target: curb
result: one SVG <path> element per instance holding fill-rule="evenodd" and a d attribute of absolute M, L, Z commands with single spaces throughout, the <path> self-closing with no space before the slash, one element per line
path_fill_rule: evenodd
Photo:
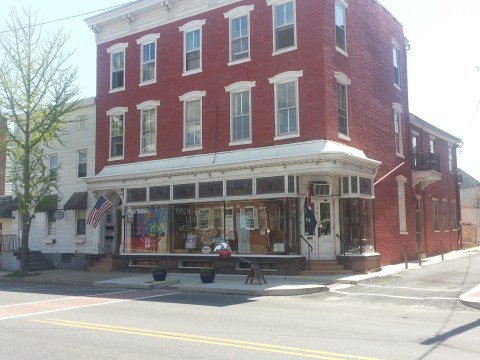
<path fill-rule="evenodd" d="M 478 285 L 469 291 L 463 294 L 459 297 L 460 302 L 465 305 L 473 308 L 480 309 L 480 285 Z"/>
<path fill-rule="evenodd" d="M 214 285 L 209 286 L 207 285 L 200 286 L 196 285 L 181 285 L 177 287 L 178 291 L 185 292 L 220 294 L 256 296 L 291 296 L 304 295 L 324 292 L 330 289 L 324 285 L 281 285 L 259 288 L 249 287 L 257 285 L 251 284 L 244 287 L 221 287 Z"/>

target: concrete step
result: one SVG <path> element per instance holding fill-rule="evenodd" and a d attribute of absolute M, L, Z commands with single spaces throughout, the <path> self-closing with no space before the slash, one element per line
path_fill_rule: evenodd
<path fill-rule="evenodd" d="M 110 257 L 103 257 L 96 261 L 94 265 L 89 267 L 86 269 L 87 271 L 98 272 L 111 272 L 113 267 L 113 259 Z"/>
<path fill-rule="evenodd" d="M 300 272 L 300 275 L 305 276 L 315 276 L 334 275 L 351 275 L 353 274 L 353 270 L 347 270 L 343 269 L 345 270 L 328 271 L 330 270 L 322 271 L 304 271 Z"/>
<path fill-rule="evenodd" d="M 311 265 L 309 268 L 308 263 L 305 267 L 305 270 L 310 271 L 335 271 L 344 270 L 344 266 L 342 265 L 317 265 L 319 264 Z"/>

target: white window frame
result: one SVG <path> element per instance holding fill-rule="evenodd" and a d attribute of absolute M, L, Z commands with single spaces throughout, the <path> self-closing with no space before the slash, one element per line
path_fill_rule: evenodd
<path fill-rule="evenodd" d="M 449 231 L 449 220 L 448 213 L 449 209 L 448 199 L 444 198 L 443 200 L 442 198 L 442 215 L 444 227 L 444 231 L 447 232 Z"/>
<path fill-rule="evenodd" d="M 225 87 L 225 91 L 230 93 L 230 141 L 229 146 L 247 144 L 252 144 L 252 104 L 251 89 L 256 86 L 256 81 L 240 81 L 242 82 L 237 82 Z M 248 91 L 249 111 L 249 137 L 237 140 L 234 140 L 234 99 L 233 101 L 235 95 L 243 93 Z"/>
<path fill-rule="evenodd" d="M 87 149 L 77 150 L 77 172 L 76 174 L 78 179 L 82 178 L 87 176 L 88 172 L 88 151 Z M 85 176 L 80 176 L 80 166 L 83 164 L 85 164 Z M 84 161 L 82 161 L 81 154 L 85 154 L 84 159 Z"/>
<path fill-rule="evenodd" d="M 202 131 L 202 124 L 203 102 L 203 97 L 206 96 L 206 91 L 192 91 L 182 95 L 178 97 L 183 104 L 183 147 L 182 151 L 190 151 L 202 149 L 202 145 L 203 141 L 202 140 L 203 136 Z M 188 103 L 195 101 L 199 101 L 200 106 L 199 123 L 200 131 L 200 135 L 199 144 L 189 145 L 187 143 L 187 132 L 186 113 Z"/>
<path fill-rule="evenodd" d="M 431 154 L 435 154 L 435 137 L 432 135 L 430 135 L 429 142 L 429 151 Z"/>
<path fill-rule="evenodd" d="M 46 233 L 47 237 L 52 237 L 56 235 L 56 219 L 54 216 L 54 211 L 51 211 L 49 210 L 45 212 L 46 216 Z"/>
<path fill-rule="evenodd" d="M 348 6 L 347 2 L 343 0 L 336 0 L 335 3 L 334 18 L 335 16 L 335 41 L 336 51 L 348 57 L 347 48 L 347 33 L 346 14 L 346 10 Z M 344 29 L 343 30 L 343 36 L 344 48 L 339 47 L 337 44 L 337 28 L 341 28 L 337 22 L 337 17 L 341 15 L 341 21 L 342 19 Z M 338 12 L 341 11 L 341 13 Z"/>
<path fill-rule="evenodd" d="M 351 141 L 349 129 L 349 114 L 348 107 L 349 103 L 348 98 L 348 88 L 351 84 L 351 80 L 348 76 L 341 72 L 334 72 L 334 76 L 336 81 L 337 117 L 338 137 L 344 140 Z M 340 132 L 340 128 L 339 123 L 340 118 L 339 97 L 339 86 L 345 89 L 345 106 L 346 126 L 347 134 Z"/>
<path fill-rule="evenodd" d="M 433 227 L 433 231 L 435 232 L 439 232 L 440 230 L 439 211 L 439 199 L 437 198 L 432 198 L 432 213 Z"/>
<path fill-rule="evenodd" d="M 140 66 L 140 82 L 139 86 L 142 86 L 151 84 L 156 83 L 157 79 L 156 75 L 157 69 L 157 60 L 158 56 L 157 55 L 158 52 L 157 41 L 160 37 L 159 32 L 154 34 L 148 34 L 142 37 L 136 41 L 140 46 L 140 57 L 141 61 Z M 147 63 L 153 63 L 153 79 L 144 80 L 144 65 Z M 144 51 L 144 47 L 153 44 L 154 48 L 154 59 L 146 62 L 144 57 L 145 55 Z"/>
<path fill-rule="evenodd" d="M 229 61 L 228 66 L 246 62 L 251 60 L 250 32 L 250 12 L 254 10 L 254 5 L 248 5 L 235 8 L 223 14 L 225 18 L 229 20 Z M 233 39 L 233 25 L 234 21 L 244 17 L 248 18 L 247 19 L 247 34 L 243 37 L 247 37 L 248 54 L 247 56 L 239 59 L 233 59 L 233 42 L 237 39 Z"/>
<path fill-rule="evenodd" d="M 126 114 L 128 111 L 128 107 L 118 107 L 111 109 L 106 112 L 107 116 L 109 116 L 109 157 L 108 161 L 120 160 L 124 159 L 125 153 L 125 132 Z M 122 149 L 122 155 L 112 156 L 112 122 L 114 117 L 123 115 L 123 120 Z"/>
<path fill-rule="evenodd" d="M 400 175 L 396 177 L 397 185 L 398 204 L 399 220 L 399 228 L 400 234 L 408 234 L 407 226 L 406 213 L 406 202 L 405 189 L 407 182 L 407 177 Z"/>
<path fill-rule="evenodd" d="M 273 51 L 272 55 L 276 55 L 295 50 L 297 49 L 297 35 L 296 22 L 297 24 L 296 17 L 296 0 L 266 0 L 267 5 L 272 7 L 272 26 L 273 36 L 272 34 L 273 42 Z M 293 21 L 294 43 L 292 46 L 284 47 L 286 48 L 277 49 L 276 42 L 277 44 L 277 33 L 276 20 L 275 22 L 276 16 L 276 9 L 280 6 L 287 4 L 288 3 L 292 3 L 293 13 Z"/>
<path fill-rule="evenodd" d="M 399 89 L 401 89 L 401 63 L 400 59 L 401 55 L 400 47 L 397 41 L 396 40 L 392 40 L 392 58 L 394 86 Z"/>
<path fill-rule="evenodd" d="M 299 92 L 298 79 L 303 76 L 303 70 L 298 71 L 288 71 L 277 75 L 273 77 L 268 79 L 270 84 L 274 85 L 275 116 L 275 136 L 274 140 L 279 140 L 288 138 L 299 137 L 300 135 L 299 103 L 300 105 L 299 96 Z M 278 86 L 291 83 L 293 82 L 295 83 L 296 109 L 296 121 L 297 131 L 283 134 L 279 134 L 278 97 Z"/>
<path fill-rule="evenodd" d="M 78 115 L 77 120 L 77 130 L 86 130 L 87 128 L 87 124 L 88 116 L 86 115 Z"/>
<path fill-rule="evenodd" d="M 183 76 L 189 75 L 197 73 L 202 72 L 202 43 L 203 45 L 202 36 L 202 29 L 206 22 L 206 20 L 195 20 L 187 23 L 180 27 L 179 26 L 179 31 L 184 33 L 183 34 Z M 199 54 L 199 67 L 191 70 L 187 70 L 187 34 L 195 31 L 199 31 L 199 44 L 198 48 Z"/>
<path fill-rule="evenodd" d="M 451 223 L 452 231 L 459 231 L 459 224 L 458 213 L 458 209 L 457 205 L 456 200 L 452 200 L 450 206 L 450 211 Z"/>
<path fill-rule="evenodd" d="M 140 129 L 139 152 L 139 157 L 146 156 L 152 156 L 157 154 L 157 146 L 158 112 L 158 108 L 160 105 L 160 100 L 149 100 L 141 103 L 136 106 L 139 111 L 140 109 Z M 147 151 L 144 147 L 143 136 L 145 131 L 144 126 L 144 111 L 151 111 L 154 110 L 154 118 L 153 125 L 154 123 L 153 138 L 153 150 Z M 151 132 L 151 130 L 148 131 Z"/>
<path fill-rule="evenodd" d="M 86 235 L 86 210 L 84 209 L 76 209 L 75 212 L 75 236 L 78 237 L 85 237 Z M 83 219 L 84 223 L 84 233 L 79 233 L 78 221 Z"/>
<path fill-rule="evenodd" d="M 59 161 L 58 154 L 50 154 L 48 158 L 49 168 L 49 174 L 52 175 L 56 173 L 58 173 L 59 163 Z"/>
<path fill-rule="evenodd" d="M 258 212 L 257 208 L 252 206 L 248 206 L 240 209 L 240 226 L 242 229 L 249 230 L 254 230 L 259 229 Z"/>
<path fill-rule="evenodd" d="M 448 144 L 448 166 L 449 172 L 453 172 L 453 146 L 452 144 Z"/>
<path fill-rule="evenodd" d="M 403 110 L 401 105 L 397 103 L 392 104 L 393 111 L 394 129 L 395 139 L 395 143 L 396 155 L 400 157 L 404 157 L 403 134 Z"/>
<path fill-rule="evenodd" d="M 125 85 L 126 79 L 126 50 L 128 47 L 128 43 L 117 43 L 106 49 L 106 50 L 110 55 L 110 89 L 109 93 L 111 93 L 125 90 L 126 84 Z M 113 63 L 114 55 L 119 53 L 123 53 L 123 86 L 113 88 L 113 76 L 114 68 Z"/>

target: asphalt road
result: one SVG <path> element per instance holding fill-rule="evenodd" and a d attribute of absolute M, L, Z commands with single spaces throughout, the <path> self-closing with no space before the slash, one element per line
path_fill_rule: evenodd
<path fill-rule="evenodd" d="M 480 283 L 480 255 L 470 257 L 446 262 L 351 286 L 333 285 L 330 292 L 303 296 L 253 298 L 245 296 L 185 293 L 177 293 L 173 290 L 131 290 L 7 283 L 0 284 L 0 329 L 2 336 L 0 359 L 134 359 L 289 359 L 308 358 L 313 359 L 466 359 L 480 359 L 479 337 L 480 311 L 463 306 L 457 299 L 459 294 Z"/>

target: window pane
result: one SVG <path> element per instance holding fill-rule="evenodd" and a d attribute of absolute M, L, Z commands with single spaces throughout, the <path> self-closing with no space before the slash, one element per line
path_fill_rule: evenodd
<path fill-rule="evenodd" d="M 275 176 L 277 177 L 257 178 L 256 181 L 256 193 L 259 194 L 285 193 L 285 180 L 284 176 Z"/>
<path fill-rule="evenodd" d="M 295 44 L 294 13 L 293 2 L 287 2 L 289 3 L 282 4 L 275 7 L 275 32 L 276 42 L 275 46 L 276 50 L 278 50 L 289 47 L 294 46 Z"/>
<path fill-rule="evenodd" d="M 145 202 L 146 200 L 146 188 L 135 188 L 131 189 L 127 189 L 127 202 Z"/>
<path fill-rule="evenodd" d="M 170 187 L 171 186 L 168 185 L 164 186 L 158 186 L 150 187 L 149 192 L 149 200 L 152 201 L 170 200 Z"/>
<path fill-rule="evenodd" d="M 335 9 L 335 20 L 336 28 L 335 32 L 336 40 L 336 46 L 341 49 L 346 51 L 346 41 L 345 12 L 345 8 L 339 4 L 337 3 L 336 2 Z"/>
<path fill-rule="evenodd" d="M 182 184 L 178 185 L 173 185 L 173 198 L 174 200 L 181 199 L 194 199 L 195 197 L 195 184 Z"/>
<path fill-rule="evenodd" d="M 253 190 L 252 179 L 241 179 L 239 180 L 227 180 L 226 185 L 227 196 L 253 195 Z"/>
<path fill-rule="evenodd" d="M 123 156 L 123 115 L 116 115 L 111 117 L 111 147 L 110 156 L 112 157 L 119 156 Z"/>
<path fill-rule="evenodd" d="M 221 181 L 217 181 L 215 182 L 199 183 L 199 198 L 220 197 L 224 196 L 223 195 L 223 182 Z"/>

